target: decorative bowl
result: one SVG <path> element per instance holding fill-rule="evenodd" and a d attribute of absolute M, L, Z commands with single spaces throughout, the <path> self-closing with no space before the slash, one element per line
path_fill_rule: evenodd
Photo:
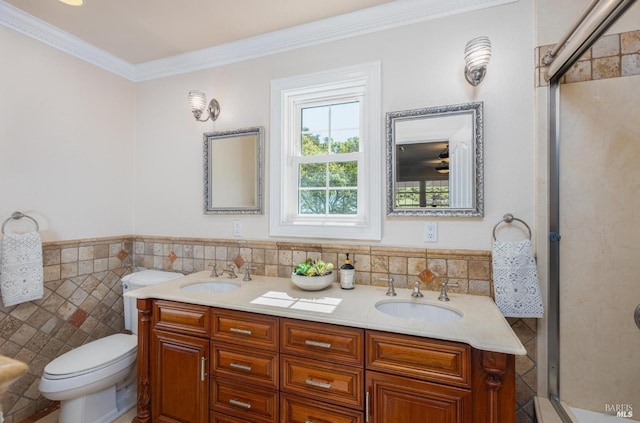
<path fill-rule="evenodd" d="M 334 277 L 333 272 L 323 276 L 308 276 L 298 275 L 292 272 L 291 278 L 292 282 L 298 287 L 303 290 L 310 291 L 316 291 L 321 290 L 329 286 L 333 281 Z"/>

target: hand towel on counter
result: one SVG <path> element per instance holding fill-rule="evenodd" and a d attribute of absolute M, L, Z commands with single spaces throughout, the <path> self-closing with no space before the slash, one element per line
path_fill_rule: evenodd
<path fill-rule="evenodd" d="M 505 317 L 512 317 L 541 318 L 543 314 L 543 305 L 541 297 L 537 272 L 531 241 L 527 239 L 522 241 L 510 242 L 495 240 L 493 247 L 492 258 L 494 281 L 494 291 L 496 304 Z"/>
<path fill-rule="evenodd" d="M 0 244 L 0 289 L 4 306 L 9 306 L 43 298 L 43 267 L 42 246 L 39 233 L 34 231 L 22 234 L 4 234 Z"/>

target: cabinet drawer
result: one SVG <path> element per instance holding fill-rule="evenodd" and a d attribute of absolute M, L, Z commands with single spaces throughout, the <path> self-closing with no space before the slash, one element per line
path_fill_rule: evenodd
<path fill-rule="evenodd" d="M 223 341 L 241 345 L 245 347 L 255 347 L 267 349 L 274 351 L 278 351 L 278 335 L 279 329 L 277 317 L 256 314 L 229 310 L 213 309 L 212 318 L 213 322 L 212 327 L 212 339 L 216 341 Z"/>
<path fill-rule="evenodd" d="M 470 347 L 463 344 L 444 341 L 426 339 L 412 336 L 391 334 L 371 331 L 367 331 L 367 361 L 366 365 L 368 370 L 377 370 L 431 381 L 444 382 L 448 384 L 465 387 L 470 387 Z"/>
<path fill-rule="evenodd" d="M 276 423 L 278 416 L 278 392 L 274 390 L 262 389 L 244 384 L 237 384 L 221 379 L 214 379 L 211 384 L 211 407 L 214 412 L 220 412 L 252 422 Z"/>
<path fill-rule="evenodd" d="M 364 330 L 320 323 L 281 319 L 281 352 L 310 357 L 321 360 L 336 361 L 345 364 L 363 365 L 364 345 Z"/>
<path fill-rule="evenodd" d="M 303 358 L 293 356 L 281 355 L 281 391 L 317 398 L 343 405 L 363 409 L 363 397 L 364 369 L 345 366 Z"/>
<path fill-rule="evenodd" d="M 278 354 L 274 352 L 243 348 L 238 346 L 216 343 L 212 343 L 211 348 L 211 373 L 218 377 L 227 377 L 233 380 L 262 385 L 269 388 L 278 389 L 278 378 L 279 374 L 278 367 Z"/>
<path fill-rule="evenodd" d="M 334 406 L 309 399 L 305 399 L 287 394 L 281 394 L 280 409 L 282 423 L 364 423 L 364 417 L 362 412 Z"/>
<path fill-rule="evenodd" d="M 209 307 L 183 303 L 160 300 L 155 300 L 153 308 L 153 323 L 155 329 L 161 329 L 186 334 L 208 337 L 210 333 L 210 326 Z"/>
<path fill-rule="evenodd" d="M 221 413 L 210 411 L 209 416 L 209 423 L 253 423 L 247 420 L 225 415 Z"/>

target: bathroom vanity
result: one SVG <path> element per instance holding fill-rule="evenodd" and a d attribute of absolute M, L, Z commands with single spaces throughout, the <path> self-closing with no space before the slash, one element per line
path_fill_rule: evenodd
<path fill-rule="evenodd" d="M 352 291 L 341 291 L 337 284 L 318 292 L 300 291 L 288 279 L 257 276 L 251 282 L 215 281 L 221 285 L 201 284 L 208 292 L 191 292 L 185 287 L 209 280 L 208 272 L 201 272 L 168 282 L 127 293 L 137 298 L 139 315 L 138 384 L 138 413 L 133 422 L 290 423 L 376 423 L 419 422 L 511 423 L 515 421 L 515 355 L 525 354 L 525 350 L 490 298 L 450 293 L 451 301 L 445 307 L 460 314 L 457 320 L 428 322 L 390 316 L 374 307 L 379 302 L 411 302 L 441 307 L 434 292 L 425 292 L 425 298 L 410 298 L 411 290 L 397 289 L 398 297 L 385 297 L 386 288 L 359 285 Z"/>

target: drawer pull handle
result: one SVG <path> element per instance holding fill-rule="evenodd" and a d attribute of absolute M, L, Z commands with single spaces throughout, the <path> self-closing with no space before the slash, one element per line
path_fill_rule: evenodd
<path fill-rule="evenodd" d="M 250 409 L 252 404 L 245 402 L 234 399 L 230 399 L 229 402 L 232 405 L 240 407 L 246 409 Z"/>
<path fill-rule="evenodd" d="M 327 389 L 331 389 L 331 384 L 326 382 L 318 381 L 311 379 L 306 379 L 305 383 L 312 386 L 319 387 Z"/>
<path fill-rule="evenodd" d="M 247 335 L 252 335 L 252 332 L 253 331 L 244 329 L 236 328 L 233 327 L 229 329 L 230 332 L 238 334 Z"/>
<path fill-rule="evenodd" d="M 322 342 L 310 340 L 305 340 L 305 344 L 309 346 L 319 347 L 321 348 L 330 349 L 331 347 L 331 343 Z"/>
<path fill-rule="evenodd" d="M 237 369 L 249 372 L 253 371 L 252 370 L 252 366 L 245 365 L 231 362 L 228 366 L 234 369 Z"/>

